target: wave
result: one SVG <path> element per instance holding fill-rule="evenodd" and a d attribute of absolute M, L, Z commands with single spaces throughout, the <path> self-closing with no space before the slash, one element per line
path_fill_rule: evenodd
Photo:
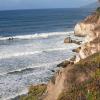
<path fill-rule="evenodd" d="M 23 91 L 17 93 L 13 95 L 11 95 L 7 97 L 7 96 L 3 98 L 0 99 L 5 100 L 13 100 L 17 99 L 15 100 L 19 99 L 19 96 L 24 95 L 26 95 L 28 91 L 28 86 L 23 89 L 25 90 L 21 90 Z M 19 71 L 20 74 L 23 70 L 24 70 L 24 71 L 28 69 L 29 68 L 29 69 L 32 68 L 44 66 L 45 67 L 50 67 L 50 65 L 57 64 L 58 64 L 63 61 L 60 61 L 62 60 L 51 63 L 45 63 L 38 65 L 40 66 L 30 67 L 26 68 L 25 70 L 23 67 L 23 69 L 16 70 L 15 72 L 18 71 Z M 30 74 L 26 74 L 23 76 L 27 77 L 27 75 L 34 75 L 34 73 L 28 73 Z M 9 72 L 10 74 L 14 74 L 14 72 L 14 71 L 11 72 L 13 73 Z M 17 74 L 18 74 L 18 73 L 17 72 Z M 44 83 L 45 83 L 45 82 L 44 81 Z"/>
<path fill-rule="evenodd" d="M 38 51 L 28 52 L 21 52 L 9 54 L 3 55 L 5 54 L 0 54 L 0 59 L 4 59 L 14 57 L 25 56 L 29 55 L 40 54 L 44 52 L 46 53 L 54 51 L 59 51 L 68 49 L 66 48 L 68 47 L 64 48 L 59 48 L 47 49 L 42 51 Z"/>
<path fill-rule="evenodd" d="M 14 95 L 3 98 L 3 100 L 17 100 L 21 97 L 19 96 L 26 95 L 28 92 L 28 88 L 25 88 L 24 90 L 19 93 L 16 93 L 16 95 Z"/>
<path fill-rule="evenodd" d="M 43 38 L 49 38 L 47 37 L 52 36 L 63 35 L 73 33 L 73 31 L 68 31 L 70 32 L 57 32 L 45 33 L 37 34 L 39 33 L 28 35 L 22 35 L 16 36 L 2 37 L 0 35 L 0 40 L 8 40 L 21 39 L 30 39 Z"/>
<path fill-rule="evenodd" d="M 1 73 L 0 76 L 9 75 L 14 74 L 18 74 L 23 73 L 27 71 L 33 71 L 33 70 L 43 67 L 41 68 L 46 67 L 48 67 L 54 64 L 58 64 L 63 61 L 61 61 L 60 59 L 60 61 L 56 61 L 51 63 L 45 63 L 37 65 L 33 65 L 26 67 L 28 68 L 23 68 L 11 71 L 5 73 Z"/>
<path fill-rule="evenodd" d="M 18 74 L 28 71 L 32 71 L 36 68 L 25 68 L 21 69 L 9 72 L 6 74 Z"/>
<path fill-rule="evenodd" d="M 42 51 L 36 51 L 32 52 L 25 52 L 19 53 L 21 52 L 17 53 L 12 54 L 14 53 L 10 54 L 5 55 L 3 54 L 0 55 L 0 59 L 2 59 L 14 57 L 24 56 L 36 54 L 42 53 Z"/>

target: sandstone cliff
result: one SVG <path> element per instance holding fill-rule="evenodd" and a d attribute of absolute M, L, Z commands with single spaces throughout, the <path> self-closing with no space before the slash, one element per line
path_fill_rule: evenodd
<path fill-rule="evenodd" d="M 76 25 L 74 30 L 75 34 L 75 35 L 82 36 L 86 36 L 84 43 L 83 43 L 79 52 L 79 53 L 76 58 L 76 62 L 77 62 L 81 59 L 83 59 L 91 55 L 92 54 L 93 54 L 100 51 L 100 12 L 98 11 L 95 12 L 97 13 L 94 13 L 88 17 L 83 21 L 79 23 Z"/>
<path fill-rule="evenodd" d="M 21 99 L 22 100 L 100 100 L 100 13 L 98 12 L 97 12 L 88 17 L 83 21 L 79 23 L 75 26 L 75 35 L 81 36 L 85 36 L 86 37 L 84 43 L 83 42 L 81 46 L 77 51 L 79 52 L 75 60 L 75 64 L 67 62 L 68 63 L 64 62 L 64 64 L 62 64 L 58 65 L 62 67 L 52 78 L 48 83 L 47 86 L 43 85 L 41 87 L 41 85 L 33 87 L 32 86 L 32 91 L 30 88 L 29 94 Z"/>
<path fill-rule="evenodd" d="M 94 29 L 95 31 L 97 27 L 100 27 L 100 12 L 96 12 L 86 18 L 85 20 L 81 22 L 76 25 L 74 31 L 75 35 L 80 36 L 85 36 L 89 34 L 93 33 Z"/>

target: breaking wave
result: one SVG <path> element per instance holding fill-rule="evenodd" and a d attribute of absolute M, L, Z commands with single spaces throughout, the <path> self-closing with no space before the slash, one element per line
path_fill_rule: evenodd
<path fill-rule="evenodd" d="M 68 31 L 70 32 L 57 32 L 45 33 L 37 34 L 39 33 L 28 35 L 22 35 L 16 36 L 2 37 L 0 35 L 0 40 L 8 40 L 21 39 L 30 39 L 43 38 L 49 38 L 47 37 L 52 36 L 63 35 L 73 33 L 73 31 Z"/>
<path fill-rule="evenodd" d="M 10 72 L 0 74 L 0 76 L 8 75 L 9 73 L 9 75 L 14 74 L 18 74 L 28 71 L 32 71 L 36 69 L 37 71 L 37 68 L 46 67 L 48 67 L 54 64 L 58 64 L 58 63 L 62 62 L 61 59 L 60 61 L 56 61 L 51 63 L 45 63 L 37 65 L 38 66 L 34 65 L 28 66 L 28 67 L 15 70 L 9 71 Z"/>
<path fill-rule="evenodd" d="M 43 51 L 39 51 L 27 52 L 21 52 L 9 54 L 3 55 L 5 54 L 0 54 L 0 59 L 2 59 L 14 57 L 25 56 L 29 55 L 40 54 L 44 52 L 46 53 L 49 52 L 55 51 L 66 50 L 68 48 L 55 48 L 51 49 L 48 49 Z"/>

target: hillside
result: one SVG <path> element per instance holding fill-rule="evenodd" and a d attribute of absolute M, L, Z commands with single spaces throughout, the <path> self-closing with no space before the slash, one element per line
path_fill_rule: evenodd
<path fill-rule="evenodd" d="M 56 77 L 55 75 L 50 81 L 47 87 L 46 86 L 47 85 L 40 84 L 42 85 L 32 86 L 30 87 L 29 92 L 27 96 L 23 96 L 19 99 L 22 100 L 99 100 L 100 96 L 100 90 L 99 92 L 100 82 L 100 52 L 99 52 L 95 54 L 73 65 L 69 65 L 67 66 L 63 69 L 56 73 Z M 47 91 L 46 89 L 47 88 Z"/>

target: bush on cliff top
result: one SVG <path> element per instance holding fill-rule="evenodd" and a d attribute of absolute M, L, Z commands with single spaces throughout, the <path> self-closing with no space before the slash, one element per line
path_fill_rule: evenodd
<path fill-rule="evenodd" d="M 89 73 L 91 78 L 90 79 L 85 81 L 81 83 L 75 84 L 77 83 L 73 82 L 74 84 L 73 83 L 71 87 L 68 92 L 64 91 L 65 92 L 61 93 L 58 99 L 59 100 L 100 100 L 100 53 L 97 53 L 87 58 L 86 59 L 81 61 L 75 65 L 73 66 L 75 67 L 84 69 L 82 67 L 86 68 L 89 67 L 89 69 L 93 69 L 91 71 L 93 72 Z"/>
<path fill-rule="evenodd" d="M 45 84 L 41 84 L 41 85 L 34 86 L 30 86 L 29 89 L 29 91 L 27 95 L 26 96 L 22 96 L 21 95 L 20 100 L 39 100 L 39 99 L 43 94 L 45 91 L 47 86 Z"/>

